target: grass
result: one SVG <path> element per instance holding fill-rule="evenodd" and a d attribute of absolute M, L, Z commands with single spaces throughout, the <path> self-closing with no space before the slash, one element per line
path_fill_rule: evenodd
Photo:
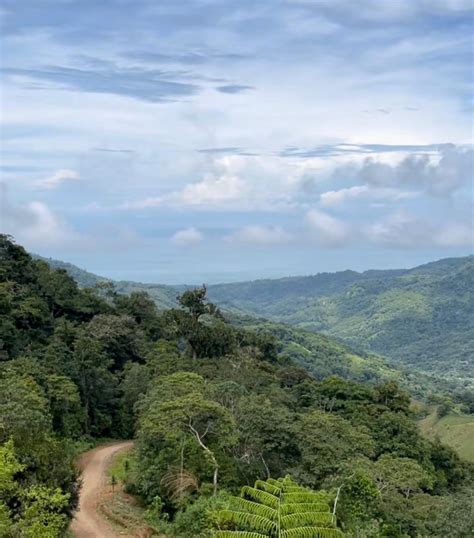
<path fill-rule="evenodd" d="M 117 530 L 121 534 L 144 537 L 158 536 L 148 526 L 145 520 L 145 511 L 134 498 L 126 494 L 121 490 L 117 490 L 116 486 L 114 493 L 110 492 L 100 503 L 100 510 L 102 513 Z"/>
<path fill-rule="evenodd" d="M 146 538 L 154 536 L 159 537 L 159 535 L 151 529 L 146 521 L 146 510 L 136 498 L 126 493 L 123 486 L 126 476 L 131 455 L 129 451 L 121 451 L 113 457 L 107 470 L 109 481 L 106 493 L 100 503 L 99 508 L 102 513 L 116 529 L 119 534 L 123 534 L 129 536 L 136 536 L 142 538 Z"/>
<path fill-rule="evenodd" d="M 436 407 L 428 416 L 419 421 L 420 428 L 423 434 L 429 439 L 439 438 L 441 442 L 451 447 L 465 460 L 474 463 L 474 416 L 470 415 L 461 415 L 451 414 L 438 419 Z"/>
<path fill-rule="evenodd" d="M 107 474 L 111 479 L 113 475 L 116 480 L 123 483 L 125 481 L 130 460 L 130 450 L 121 451 L 115 455 L 112 461 L 107 470 Z"/>

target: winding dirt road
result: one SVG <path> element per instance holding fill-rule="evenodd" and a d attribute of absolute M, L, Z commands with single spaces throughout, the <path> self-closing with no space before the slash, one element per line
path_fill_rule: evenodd
<path fill-rule="evenodd" d="M 79 461 L 79 465 L 82 471 L 82 487 L 80 492 L 79 507 L 71 524 L 70 529 L 76 538 L 117 538 L 121 536 L 106 521 L 97 510 L 98 503 L 105 493 L 107 484 L 107 476 L 106 471 L 114 455 L 119 451 L 131 448 L 133 445 L 133 441 L 123 441 L 98 447 L 83 454 Z"/>

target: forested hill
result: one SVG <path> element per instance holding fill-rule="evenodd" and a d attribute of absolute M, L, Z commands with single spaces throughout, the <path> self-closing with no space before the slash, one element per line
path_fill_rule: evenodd
<path fill-rule="evenodd" d="M 406 366 L 452 377 L 472 378 L 474 349 L 474 256 L 444 259 L 411 269 L 387 270 L 371 270 L 361 273 L 350 271 L 317 274 L 313 276 L 282 278 L 208 286 L 209 297 L 222 308 L 245 314 L 251 314 L 311 331 L 325 333 L 359 349 L 383 355 Z M 176 306 L 176 296 L 181 289 L 170 286 L 122 281 L 113 283 L 119 293 L 145 290 L 161 309 Z M 46 260 L 51 266 L 64 268 L 83 288 L 106 280 L 68 264 L 52 260 Z"/>
<path fill-rule="evenodd" d="M 121 295 L 106 285 L 95 289 L 80 289 L 68 274 L 30 256 L 9 238 L 0 234 L 0 536 L 19 538 L 63 538 L 76 505 L 79 483 L 74 461 L 79 449 L 105 437 L 135 439 L 135 449 L 123 471 L 128 492 L 138 496 L 154 536 L 181 538 L 205 538 L 225 536 L 272 536 L 274 507 L 280 503 L 278 483 L 292 488 L 280 498 L 288 511 L 277 522 L 287 528 L 281 536 L 370 537 L 377 538 L 460 537 L 471 536 L 472 468 L 438 440 L 430 441 L 420 435 L 407 393 L 394 380 L 364 383 L 344 378 L 353 373 L 344 368 L 349 356 L 364 374 L 364 358 L 324 336 L 307 340 L 278 326 L 230 324 L 215 305 L 208 300 L 205 287 L 182 292 L 176 308 L 160 312 L 144 291 Z M 271 529 L 265 534 L 251 532 L 247 529 Z M 242 491 L 246 498 L 230 497 Z"/>
<path fill-rule="evenodd" d="M 209 296 L 222 307 L 248 312 L 298 327 L 335 336 L 350 345 L 384 355 L 401 363 L 431 372 L 471 377 L 474 370 L 474 256 L 442 260 L 406 270 L 326 273 L 310 276 L 220 285 L 209 287 Z"/>
<path fill-rule="evenodd" d="M 51 258 L 47 258 L 34 254 L 33 258 L 46 262 L 51 268 L 65 270 L 77 283 L 82 288 L 90 288 L 112 284 L 117 293 L 128 294 L 137 291 L 145 291 L 155 302 L 160 309 L 172 308 L 176 306 L 177 302 L 176 298 L 180 290 L 176 287 L 158 284 L 151 284 L 129 281 L 117 281 L 100 276 L 80 268 L 73 264 Z"/>

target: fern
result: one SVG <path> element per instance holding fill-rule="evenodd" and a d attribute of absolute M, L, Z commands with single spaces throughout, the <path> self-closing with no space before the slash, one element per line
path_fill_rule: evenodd
<path fill-rule="evenodd" d="M 222 510 L 220 514 L 221 521 L 226 522 L 234 523 L 240 526 L 251 527 L 257 531 L 266 532 L 268 533 L 272 531 L 276 528 L 276 523 L 263 516 L 244 512 L 240 512 L 229 510 Z"/>
<path fill-rule="evenodd" d="M 216 531 L 214 535 L 218 538 L 268 538 L 268 534 L 258 534 L 258 532 L 236 531 Z"/>
<path fill-rule="evenodd" d="M 281 514 L 286 515 L 294 513 L 317 512 L 329 512 L 329 505 L 325 503 L 286 503 L 281 505 Z"/>
<path fill-rule="evenodd" d="M 281 538 L 339 538 L 344 535 L 337 529 L 332 528 L 316 527 L 300 527 L 284 531 L 281 532 Z"/>
<path fill-rule="evenodd" d="M 281 517 L 281 527 L 285 529 L 289 529 L 297 526 L 306 525 L 311 525 L 324 524 L 332 526 L 335 518 L 331 513 L 327 512 L 314 512 L 310 512 L 298 513 L 294 513 Z"/>
<path fill-rule="evenodd" d="M 218 512 L 218 519 L 221 529 L 213 533 L 216 538 L 342 538 L 342 532 L 336 528 L 336 518 L 331 512 L 328 503 L 328 494 L 321 492 L 316 492 L 298 485 L 289 477 L 277 479 L 259 480 L 255 483 L 255 487 L 246 486 L 242 488 L 241 497 L 233 497 L 231 503 L 231 509 Z"/>
<path fill-rule="evenodd" d="M 293 492 L 287 493 L 283 493 L 283 501 L 290 503 L 298 503 L 303 502 L 301 503 L 321 502 L 321 495 L 315 492 L 310 492 L 302 490 L 302 491 Z"/>
<path fill-rule="evenodd" d="M 278 513 L 276 509 L 266 506 L 262 504 L 238 497 L 234 497 L 232 500 L 232 507 L 237 511 L 244 511 L 253 514 L 260 515 L 269 519 L 276 521 L 278 517 Z"/>
<path fill-rule="evenodd" d="M 262 490 L 248 486 L 244 486 L 242 489 L 242 496 L 251 498 L 265 505 L 270 507 L 275 508 L 279 505 L 279 498 L 274 495 Z"/>
<path fill-rule="evenodd" d="M 255 487 L 261 489 L 270 493 L 276 496 L 280 495 L 281 491 L 281 485 L 270 484 L 270 483 L 261 480 L 257 480 L 255 483 Z"/>

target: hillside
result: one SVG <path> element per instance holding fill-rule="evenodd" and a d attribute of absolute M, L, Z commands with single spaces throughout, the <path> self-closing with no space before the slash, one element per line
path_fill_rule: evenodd
<path fill-rule="evenodd" d="M 355 347 L 383 355 L 401 364 L 420 368 L 426 371 L 458 376 L 472 376 L 474 331 L 474 256 L 462 258 L 445 259 L 407 270 L 373 271 L 358 273 L 351 271 L 330 274 L 324 273 L 318 275 L 213 286 L 209 288 L 209 296 L 221 306 L 243 312 L 248 312 L 297 327 L 334 336 Z"/>
<path fill-rule="evenodd" d="M 124 294 L 128 294 L 137 291 L 145 291 L 155 302 L 160 309 L 172 308 L 177 305 L 176 297 L 178 293 L 178 289 L 172 286 L 156 284 L 148 284 L 129 281 L 116 281 L 92 273 L 80 268 L 73 264 L 50 258 L 45 258 L 35 254 L 33 258 L 41 260 L 47 263 L 51 267 L 55 269 L 63 269 L 74 279 L 81 288 L 93 288 L 105 283 L 112 283 L 117 293 Z"/>
<path fill-rule="evenodd" d="M 374 536 L 439 537 L 468 535 L 470 522 L 466 520 L 472 486 L 470 467 L 445 445 L 424 439 L 419 432 L 408 393 L 393 379 L 376 378 L 363 362 L 370 359 L 329 338 L 261 320 L 238 317 L 227 321 L 207 298 L 205 287 L 185 291 L 179 296 L 177 308 L 161 312 L 145 293 L 101 295 L 103 290 L 81 289 L 67 273 L 32 258 L 6 236 L 0 237 L 0 462 L 4 476 L 0 483 L 0 535 L 62 538 L 76 506 L 80 484 L 73 456 L 103 437 L 134 439 L 135 450 L 122 472 L 127 491 L 138 497 L 153 535 L 184 538 L 227 536 L 232 496 L 271 477 L 290 476 L 305 489 L 319 520 L 321 511 L 332 512 L 324 536 Z M 455 520 L 455 532 L 445 526 L 449 518 Z M 299 516 L 291 516 L 288 525 L 299 524 Z M 256 521 L 251 511 L 242 524 Z M 379 368 L 390 374 L 382 360 Z M 274 495 L 267 490 L 256 495 Z"/>
<path fill-rule="evenodd" d="M 209 297 L 224 310 L 261 317 L 308 331 L 327 334 L 357 349 L 384 356 L 402 366 L 457 379 L 461 377 L 468 382 L 472 378 L 474 350 L 474 256 L 460 258 L 448 258 L 410 269 L 388 270 L 371 270 L 361 273 L 349 270 L 335 273 L 322 273 L 311 276 L 272 279 L 208 286 Z M 176 296 L 185 286 L 179 287 L 123 281 L 113 282 L 117 292 L 127 294 L 136 291 L 146 291 L 161 310 L 176 306 Z M 56 268 L 64 268 L 84 288 L 108 280 L 66 263 L 48 259 L 47 263 Z"/>
<path fill-rule="evenodd" d="M 430 439 L 437 439 L 455 449 L 458 454 L 467 461 L 474 463 L 474 419 L 473 415 L 461 414 L 449 414 L 440 418 L 437 413 L 436 408 L 426 417 L 420 421 L 420 428 L 424 436 Z"/>

